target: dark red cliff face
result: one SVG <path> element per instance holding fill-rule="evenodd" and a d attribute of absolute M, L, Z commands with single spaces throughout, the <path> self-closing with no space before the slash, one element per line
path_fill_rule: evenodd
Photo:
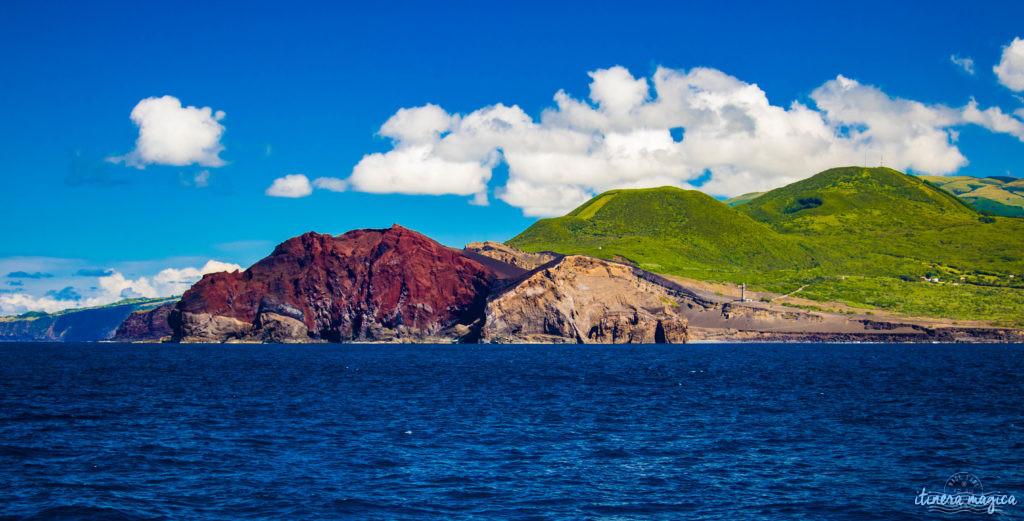
<path fill-rule="evenodd" d="M 168 316 L 176 306 L 176 302 L 170 302 L 149 310 L 133 312 L 118 326 L 113 341 L 154 341 L 172 335 L 172 331 L 168 323 Z"/>
<path fill-rule="evenodd" d="M 309 233 L 288 240 L 276 247 L 272 254 L 243 272 L 208 274 L 184 294 L 174 313 L 200 313 L 234 318 L 252 324 L 261 310 L 259 306 L 278 303 L 297 308 L 311 337 L 335 341 L 376 338 L 372 332 L 382 327 L 433 334 L 457 324 L 468 324 L 481 315 L 494 274 L 482 265 L 416 232 L 395 225 L 391 228 L 355 230 L 339 236 Z M 181 322 L 171 318 L 172 325 Z"/>

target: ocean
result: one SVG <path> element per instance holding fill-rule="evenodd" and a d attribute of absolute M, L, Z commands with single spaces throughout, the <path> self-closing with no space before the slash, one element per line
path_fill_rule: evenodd
<path fill-rule="evenodd" d="M 952 475 L 964 472 L 978 479 L 972 493 L 1014 495 L 1024 503 L 1024 345 L 718 344 L 644 346 L 484 345 L 182 345 L 76 344 L 0 344 L 0 519 L 227 520 L 231 519 L 488 520 L 579 520 L 869 520 L 993 518 L 985 513 L 946 514 L 917 503 L 922 490 L 942 492 Z M 1024 505 L 1004 505 L 996 519 L 1024 519 Z"/>

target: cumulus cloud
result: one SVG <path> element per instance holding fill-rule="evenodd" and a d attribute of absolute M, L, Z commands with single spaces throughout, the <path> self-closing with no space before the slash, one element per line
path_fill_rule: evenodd
<path fill-rule="evenodd" d="M 554 105 L 534 119 L 517 106 L 497 104 L 462 115 L 448 113 L 436 105 L 401 109 L 383 124 L 379 134 L 392 139 L 392 150 L 364 156 L 347 179 L 319 178 L 314 186 L 339 191 L 346 189 L 377 193 L 473 195 L 473 203 L 485 202 L 493 168 L 503 162 L 508 168 L 508 181 L 494 190 L 494 196 L 532 216 L 561 215 L 600 191 L 616 188 L 670 185 L 691 188 L 696 184 L 713 195 L 727 196 L 778 187 L 832 167 L 884 160 L 886 166 L 932 174 L 951 174 L 968 162 L 955 145 L 955 127 L 974 124 L 1024 140 L 1021 118 L 994 108 L 980 109 L 974 101 L 960 108 L 899 98 L 841 75 L 813 90 L 809 105 L 795 101 L 786 106 L 772 105 L 760 87 L 711 68 L 680 70 L 659 67 L 650 78 L 637 78 L 621 66 L 591 72 L 589 99 L 578 99 L 560 90 L 554 95 Z"/>
<path fill-rule="evenodd" d="M 364 157 L 355 167 L 350 177 L 345 181 L 329 178 L 320 178 L 318 187 L 330 189 L 344 188 L 373 193 L 398 193 L 436 195 L 449 194 L 464 195 L 485 194 L 492 167 L 496 164 L 497 155 L 492 144 L 480 144 L 472 141 L 487 138 L 476 134 L 487 129 L 476 128 L 474 120 L 460 121 L 460 117 L 450 115 L 438 106 L 429 104 L 423 107 L 401 109 L 384 123 L 380 130 L 380 135 L 394 139 L 394 149 L 386 154 L 372 154 Z M 442 135 L 457 127 L 466 131 L 459 135 L 463 140 L 451 156 L 440 156 L 434 152 L 440 144 Z M 495 125 L 508 124 L 499 117 L 490 121 Z M 499 106 L 491 109 L 502 110 L 507 108 Z M 474 200 L 481 201 L 478 195 Z"/>
<path fill-rule="evenodd" d="M 226 116 L 223 111 L 214 111 L 209 107 L 198 108 L 193 106 L 183 107 L 180 101 L 172 96 L 167 95 L 160 97 L 152 97 L 141 100 L 133 109 L 130 116 L 140 131 L 133 151 L 124 156 L 109 158 L 114 162 L 121 162 L 141 169 L 150 164 L 182 166 L 193 164 L 209 167 L 219 167 L 226 163 L 218 156 L 224 148 L 220 141 L 225 128 L 220 122 Z"/>
<path fill-rule="evenodd" d="M 310 195 L 313 190 L 311 183 L 305 175 L 299 174 L 291 174 L 274 180 L 271 186 L 266 189 L 265 194 L 269 196 L 279 197 L 296 198 L 304 197 Z"/>
<path fill-rule="evenodd" d="M 153 278 L 153 285 L 158 296 L 175 295 L 183 293 L 206 274 L 221 272 L 231 272 L 243 270 L 240 265 L 209 260 L 200 268 L 189 267 L 181 269 L 168 268 L 161 271 Z"/>
<path fill-rule="evenodd" d="M 1008 46 L 1004 47 L 1000 62 L 993 69 L 1000 83 L 1010 89 L 1017 92 L 1024 91 L 1024 39 L 1019 38 L 1015 38 Z"/>
<path fill-rule="evenodd" d="M 150 298 L 164 297 L 182 294 L 204 275 L 224 271 L 235 271 L 243 269 L 238 265 L 209 259 L 202 267 L 170 268 L 164 269 L 151 277 L 128 278 L 116 270 L 109 270 L 97 278 L 95 284 L 86 295 L 81 295 L 79 289 L 69 286 L 59 290 L 49 290 L 41 298 L 26 293 L 0 294 L 0 315 L 20 314 L 29 311 L 53 312 L 75 307 L 89 307 L 109 304 L 125 298 L 145 297 Z"/>
<path fill-rule="evenodd" d="M 971 75 L 975 75 L 975 64 L 973 59 L 969 57 L 960 57 L 954 54 L 950 56 L 951 62 L 958 66 L 967 73 Z"/>
<path fill-rule="evenodd" d="M 18 293 L 14 294 L 0 294 L 0 315 L 12 315 L 24 313 L 28 311 L 41 311 L 50 313 L 78 306 L 77 302 L 71 301 L 62 301 L 48 296 L 40 297 L 36 297 L 23 293 Z"/>

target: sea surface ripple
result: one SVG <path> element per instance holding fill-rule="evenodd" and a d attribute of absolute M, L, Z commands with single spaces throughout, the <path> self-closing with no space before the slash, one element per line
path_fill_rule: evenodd
<path fill-rule="evenodd" d="M 715 345 L 652 346 L 0 344 L 0 519 L 226 520 L 230 519 L 505 520 L 592 519 L 596 520 L 741 519 L 832 520 L 950 519 L 913 504 L 922 487 L 935 488 L 956 471 L 973 472 L 989 488 L 1015 493 L 1024 503 L 1024 345 Z M 1024 506 L 1011 507 L 999 518 L 1022 519 Z"/>

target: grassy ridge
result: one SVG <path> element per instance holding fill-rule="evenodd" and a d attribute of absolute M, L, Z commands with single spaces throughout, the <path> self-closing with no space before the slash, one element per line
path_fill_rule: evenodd
<path fill-rule="evenodd" d="M 723 202 L 729 206 L 736 206 L 747 202 L 759 196 L 764 194 L 766 192 L 751 192 L 727 199 L 726 198 Z"/>
<path fill-rule="evenodd" d="M 599 195 L 563 217 L 541 220 L 508 242 L 512 246 L 529 251 L 548 250 L 606 258 L 623 257 L 654 271 L 706 270 L 726 267 L 737 269 L 752 267 L 759 269 L 780 269 L 798 266 L 810 267 L 814 264 L 798 240 L 783 236 L 701 192 L 668 187 L 650 189 L 609 191 Z"/>
<path fill-rule="evenodd" d="M 745 282 L 762 289 L 787 293 L 803 286 L 802 297 L 953 319 L 980 319 L 1024 326 L 1024 220 L 983 215 L 955 197 L 920 178 L 884 168 L 847 167 L 828 170 L 810 178 L 763 194 L 733 208 L 701 193 L 666 187 L 642 190 L 620 190 L 603 193 L 564 217 L 541 220 L 507 243 L 528 251 L 548 250 L 630 260 L 649 270 L 706 280 Z M 938 277 L 939 283 L 924 280 Z"/>
<path fill-rule="evenodd" d="M 999 216 L 1024 217 L 1024 180 L 1015 178 L 1003 177 L 990 177 L 980 178 L 968 176 L 922 176 L 922 178 L 950 193 L 954 194 L 978 210 L 989 212 Z"/>

